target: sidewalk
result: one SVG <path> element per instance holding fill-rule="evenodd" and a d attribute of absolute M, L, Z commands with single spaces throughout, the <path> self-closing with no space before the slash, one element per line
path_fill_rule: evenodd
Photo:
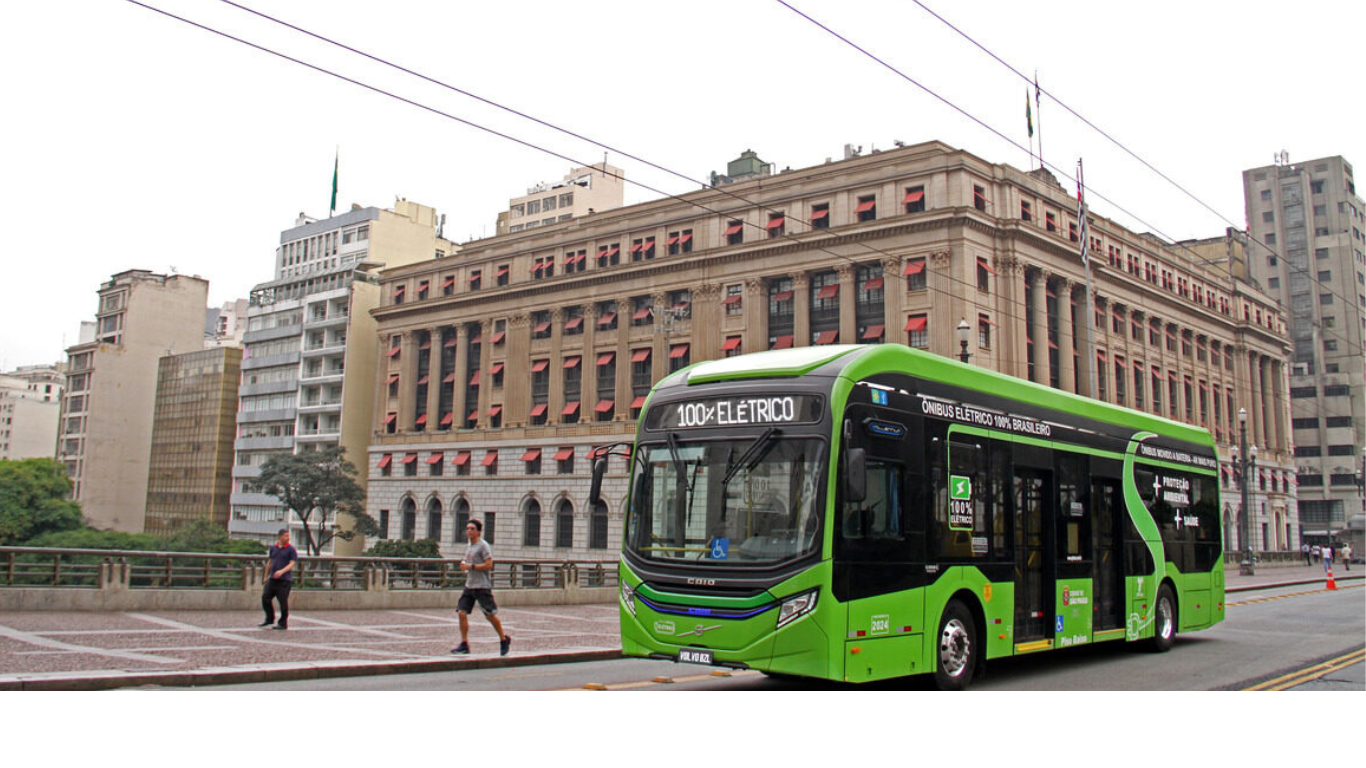
<path fill-rule="evenodd" d="M 500 658 L 495 633 L 481 615 L 470 616 L 471 656 L 452 656 L 449 650 L 459 642 L 457 620 L 452 611 L 442 609 L 294 612 L 287 632 L 258 628 L 259 611 L 230 611 L 122 613 L 72 612 L 12 612 L 0 617 L 0 690 L 97 690 L 151 685 L 181 687 L 239 683 L 565 663 L 616 658 L 620 652 L 618 606 L 610 604 L 502 608 L 499 614 L 512 641 L 510 655 Z M 1294 584 L 1324 586 L 1322 565 L 1259 567 L 1255 576 L 1240 576 L 1236 566 L 1226 571 L 1226 589 L 1229 593 Z M 1340 584 L 1348 576 L 1356 583 L 1366 572 L 1359 566 L 1351 572 L 1334 571 Z"/>

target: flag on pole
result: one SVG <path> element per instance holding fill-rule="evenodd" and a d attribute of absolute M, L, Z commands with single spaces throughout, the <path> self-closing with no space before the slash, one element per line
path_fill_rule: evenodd
<path fill-rule="evenodd" d="M 1034 130 L 1032 114 L 1032 109 L 1029 97 L 1028 90 L 1026 93 L 1026 113 L 1029 137 L 1032 139 L 1034 135 Z"/>
<path fill-rule="evenodd" d="M 1081 165 L 1080 160 L 1078 164 L 1077 186 L 1078 208 L 1078 222 L 1081 262 L 1084 269 L 1089 269 L 1088 260 L 1089 252 L 1089 236 L 1085 203 L 1084 204 L 1083 184 L 1081 172 Z"/>
<path fill-rule="evenodd" d="M 334 176 L 332 182 L 332 192 L 329 213 L 329 217 L 335 212 L 338 184 L 339 151 L 334 157 Z"/>

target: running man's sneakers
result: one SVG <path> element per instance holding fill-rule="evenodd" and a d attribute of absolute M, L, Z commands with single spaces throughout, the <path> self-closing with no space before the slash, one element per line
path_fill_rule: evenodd
<path fill-rule="evenodd" d="M 506 656 L 509 651 L 511 640 L 510 636 L 505 635 L 500 642 L 500 656 Z"/>
<path fill-rule="evenodd" d="M 456 647 L 452 649 L 451 654 L 466 655 L 470 654 L 470 649 L 467 642 L 463 642 Z"/>

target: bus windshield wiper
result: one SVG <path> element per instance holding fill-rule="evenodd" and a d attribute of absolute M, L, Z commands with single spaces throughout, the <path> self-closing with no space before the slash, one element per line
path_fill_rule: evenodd
<path fill-rule="evenodd" d="M 748 470 L 753 468 L 766 453 L 776 437 L 780 434 L 780 429 L 770 427 L 750 444 L 737 462 L 729 466 L 722 482 L 722 488 L 726 486 L 741 469 Z"/>

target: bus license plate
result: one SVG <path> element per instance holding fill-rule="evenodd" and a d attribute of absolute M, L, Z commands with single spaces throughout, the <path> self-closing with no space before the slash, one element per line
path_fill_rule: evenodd
<path fill-rule="evenodd" d="M 713 651 L 705 649 L 683 648 L 679 651 L 678 662 L 687 663 L 710 665 L 714 664 Z"/>

